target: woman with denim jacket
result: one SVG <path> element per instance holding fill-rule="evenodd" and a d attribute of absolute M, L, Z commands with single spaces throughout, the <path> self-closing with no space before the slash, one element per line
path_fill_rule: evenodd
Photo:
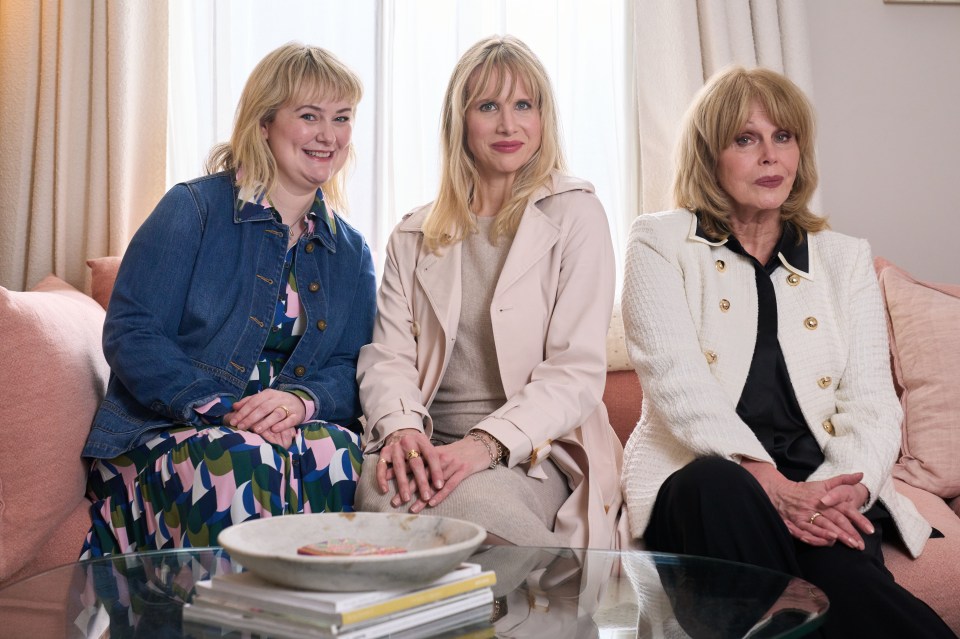
<path fill-rule="evenodd" d="M 150 549 L 215 545 L 219 531 L 242 520 L 290 513 L 352 510 L 360 463 L 356 362 L 360 348 L 370 340 L 375 310 L 375 275 L 369 248 L 361 235 L 327 207 L 343 201 L 341 169 L 349 155 L 353 116 L 363 89 L 357 76 L 326 50 L 290 43 L 268 54 L 254 69 L 242 93 L 230 142 L 214 148 L 208 163 L 210 175 L 172 187 L 134 236 L 120 267 L 104 327 L 103 347 L 112 371 L 105 399 L 97 412 L 83 455 L 93 458 L 88 490 L 93 502 L 93 524 L 82 551 L 84 557 Z"/>

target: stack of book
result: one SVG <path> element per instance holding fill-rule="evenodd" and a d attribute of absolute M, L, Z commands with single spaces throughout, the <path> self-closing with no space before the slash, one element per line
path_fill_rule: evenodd
<path fill-rule="evenodd" d="M 220 575 L 197 583 L 194 599 L 183 608 L 184 623 L 243 631 L 274 637 L 358 639 L 372 639 L 378 637 L 419 637 L 450 636 L 493 637 L 493 628 L 490 624 L 493 596 L 491 587 L 497 581 L 494 571 L 483 571 L 478 564 L 465 563 L 436 581 L 414 589 L 358 592 L 315 592 L 282 587 L 262 579 L 249 572 Z M 456 629 L 464 629 L 466 634 L 458 635 Z"/>

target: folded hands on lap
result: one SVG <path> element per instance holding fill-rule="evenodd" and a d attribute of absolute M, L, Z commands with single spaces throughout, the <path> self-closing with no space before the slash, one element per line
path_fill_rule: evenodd
<path fill-rule="evenodd" d="M 380 452 L 376 470 L 377 485 L 382 494 L 388 494 L 392 480 L 396 489 L 390 503 L 395 509 L 414 500 L 408 511 L 418 513 L 428 507 L 438 506 L 467 477 L 490 466 L 490 457 L 485 445 L 472 438 L 465 438 L 447 445 L 435 446 L 424 433 L 414 429 L 403 429 L 390 434 Z"/>
<path fill-rule="evenodd" d="M 288 448 L 291 444 L 296 433 L 296 428 L 306 419 L 306 408 L 302 399 L 294 394 L 273 389 L 265 389 L 260 392 L 240 399 L 233 404 L 233 410 L 224 416 L 223 422 L 237 430 L 250 431 L 260 435 L 269 443 Z"/>
<path fill-rule="evenodd" d="M 854 549 L 863 550 L 865 546 L 861 533 L 870 534 L 874 532 L 873 524 L 858 510 L 869 498 L 868 490 L 861 482 L 863 474 L 859 472 L 839 475 L 820 481 L 793 482 L 786 478 L 770 463 L 747 460 L 740 462 L 759 482 L 782 518 L 792 536 L 812 546 L 829 546 L 838 541 Z"/>

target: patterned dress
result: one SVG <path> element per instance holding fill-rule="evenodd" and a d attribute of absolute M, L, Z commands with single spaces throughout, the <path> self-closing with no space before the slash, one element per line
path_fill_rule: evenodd
<path fill-rule="evenodd" d="M 197 410 L 207 427 L 183 425 L 160 431 L 149 441 L 114 459 L 93 461 L 88 486 L 93 522 L 81 552 L 81 560 L 116 553 L 180 547 L 200 547 L 216 545 L 218 533 L 232 524 L 262 517 L 307 512 L 352 511 L 361 462 L 359 435 L 346 428 L 320 421 L 302 423 L 288 449 L 270 444 L 259 435 L 223 426 L 220 418 L 232 408 L 232 400 L 225 396 Z M 287 251 L 283 274 L 286 285 L 280 287 L 273 325 L 259 360 L 246 387 L 244 397 L 270 387 L 305 331 L 306 317 L 300 303 L 296 281 L 296 245 Z M 319 220 L 336 233 L 334 218 L 329 215 L 320 196 L 302 222 L 308 235 Z M 308 394 L 297 394 L 308 403 L 308 415 L 313 411 Z"/>

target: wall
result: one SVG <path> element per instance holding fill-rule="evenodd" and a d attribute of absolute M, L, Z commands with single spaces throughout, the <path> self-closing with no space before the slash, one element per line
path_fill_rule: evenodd
<path fill-rule="evenodd" d="M 869 239 L 874 251 L 924 279 L 960 284 L 960 62 L 960 5 L 886 4 L 881 0 L 806 0 L 814 83 L 812 96 L 819 117 L 818 156 L 821 173 L 821 203 L 835 230 Z"/>

